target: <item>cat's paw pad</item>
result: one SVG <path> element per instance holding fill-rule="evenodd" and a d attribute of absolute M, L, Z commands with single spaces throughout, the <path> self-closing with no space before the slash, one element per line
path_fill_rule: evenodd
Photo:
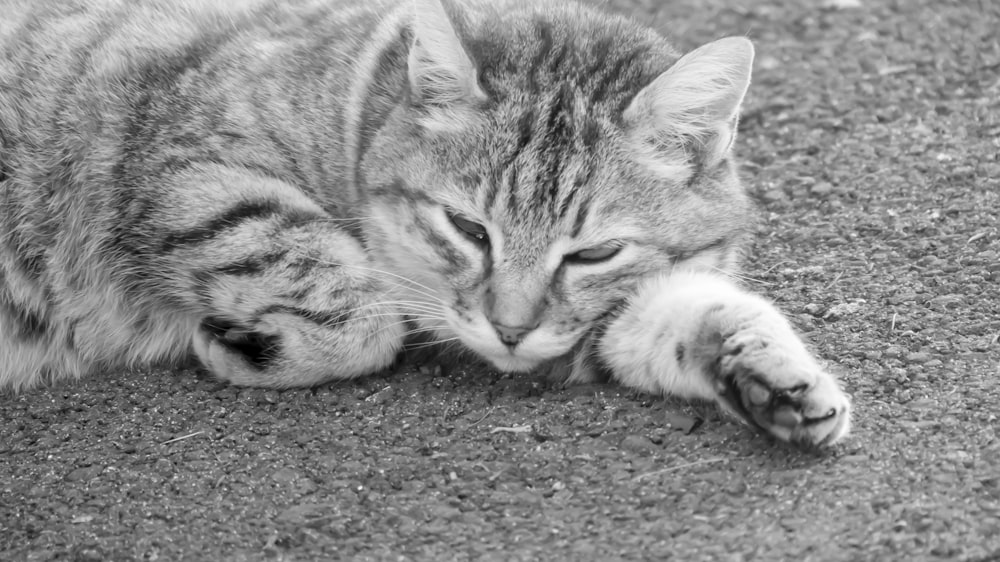
<path fill-rule="evenodd" d="M 750 423 L 761 428 L 781 440 L 808 447 L 820 447 L 832 444 L 846 435 L 850 424 L 850 401 L 833 376 L 820 368 L 810 357 L 775 346 L 760 338 L 733 336 L 724 343 L 718 364 L 715 384 L 721 403 Z"/>

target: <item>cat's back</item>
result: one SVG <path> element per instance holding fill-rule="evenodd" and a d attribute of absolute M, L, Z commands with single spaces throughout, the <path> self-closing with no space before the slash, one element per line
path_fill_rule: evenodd
<path fill-rule="evenodd" d="M 241 87 L 279 72 L 296 79 L 321 69 L 345 76 L 372 29 L 401 3 L 393 0 L 0 0 L 0 125 L 9 133 L 18 129 L 17 121 L 37 115 L 52 115 L 54 110 L 79 103 L 98 111 L 96 105 L 112 103 L 137 92 L 185 78 L 188 82 L 214 91 Z"/>
<path fill-rule="evenodd" d="M 26 190 L 52 176 L 52 162 L 71 162 L 93 180 L 111 173 L 129 143 L 153 150 L 173 137 L 204 137 L 207 130 L 226 128 L 242 133 L 261 129 L 260 119 L 281 123 L 284 130 L 304 128 L 308 122 L 318 122 L 316 96 L 327 96 L 321 107 L 338 107 L 347 94 L 356 62 L 374 28 L 400 3 L 395 1 L 325 0 L 0 0 L 0 162 L 9 170 L 18 169 L 18 183 Z M 285 111 L 291 99 L 307 100 L 311 111 Z M 68 177 L 66 169 L 55 175 Z M 59 182 L 68 187 L 79 182 Z"/>
<path fill-rule="evenodd" d="M 107 79 L 113 79 L 148 61 L 190 49 L 199 43 L 228 32 L 270 2 L 266 0 L 251 0 L 236 2 L 204 2 L 177 0 L 162 2 L 119 0 L 71 0 L 61 1 L 3 0 L 0 4 L 4 16 L 0 21 L 0 80 L 5 90 L 20 85 L 27 79 L 49 79 L 68 74 L 96 74 Z"/>

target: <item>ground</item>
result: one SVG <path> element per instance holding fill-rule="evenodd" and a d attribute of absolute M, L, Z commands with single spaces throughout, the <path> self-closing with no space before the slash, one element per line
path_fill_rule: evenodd
<path fill-rule="evenodd" d="M 503 376 L 475 364 L 440 371 L 415 364 L 363 381 L 289 392 L 238 389 L 215 382 L 196 369 L 109 374 L 0 399 L 0 560 L 620 560 L 1000 560 L 1000 149 L 1000 4 L 989 0 L 697 1 L 609 0 L 610 8 L 637 14 L 687 49 L 726 34 L 746 35 L 756 42 L 758 55 L 738 149 L 747 183 L 760 203 L 761 221 L 745 270 L 751 287 L 779 303 L 816 350 L 838 372 L 855 401 L 853 436 L 826 453 L 808 453 L 784 446 L 704 406 L 682 404 L 605 385 L 563 389 L 529 375 Z"/>

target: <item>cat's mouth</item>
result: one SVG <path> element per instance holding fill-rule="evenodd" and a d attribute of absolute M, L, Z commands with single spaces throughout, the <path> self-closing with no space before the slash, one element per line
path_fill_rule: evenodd
<path fill-rule="evenodd" d="M 532 371 L 541 364 L 565 353 L 561 346 L 540 345 L 538 341 L 546 339 L 542 333 L 529 335 L 524 341 L 513 347 L 503 344 L 495 334 L 487 332 L 483 334 L 466 332 L 465 337 L 460 337 L 466 346 L 489 362 L 499 370 L 506 372 L 525 372 Z"/>
<path fill-rule="evenodd" d="M 525 336 L 517 345 L 511 346 L 503 343 L 497 332 L 485 317 L 462 320 L 457 314 L 448 319 L 448 326 L 452 334 L 441 334 L 445 338 L 457 337 L 469 349 L 490 363 L 499 370 L 506 372 L 528 372 L 551 360 L 564 355 L 575 345 L 583 331 L 578 334 L 574 333 L 555 334 L 550 326 L 540 326 Z"/>

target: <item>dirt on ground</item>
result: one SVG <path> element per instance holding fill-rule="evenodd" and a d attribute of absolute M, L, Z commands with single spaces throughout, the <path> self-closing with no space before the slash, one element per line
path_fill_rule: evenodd
<path fill-rule="evenodd" d="M 777 302 L 841 378 L 855 400 L 854 433 L 843 444 L 823 453 L 803 452 L 775 442 L 703 405 L 688 405 L 607 385 L 561 388 L 536 377 L 502 375 L 476 364 L 445 367 L 412 364 L 366 380 L 286 392 L 234 388 L 214 381 L 196 369 L 106 374 L 0 399 L 0 559 L 7 560 L 869 560 L 999 560 L 1000 552 L 1000 72 L 1000 4 L 990 0 L 891 0 L 711 1 L 611 0 L 611 8 L 639 15 L 687 49 L 723 35 L 747 35 L 757 43 L 758 57 L 738 143 L 746 181 L 760 203 L 761 222 L 745 268 L 748 285 Z"/>

